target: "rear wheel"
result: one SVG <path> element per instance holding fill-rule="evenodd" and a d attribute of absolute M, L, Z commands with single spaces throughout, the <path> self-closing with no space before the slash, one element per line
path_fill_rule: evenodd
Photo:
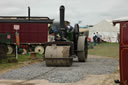
<path fill-rule="evenodd" d="M 87 41 L 86 36 L 79 36 L 78 41 L 77 50 L 77 54 L 79 62 L 85 62 L 87 59 L 88 52 Z"/>

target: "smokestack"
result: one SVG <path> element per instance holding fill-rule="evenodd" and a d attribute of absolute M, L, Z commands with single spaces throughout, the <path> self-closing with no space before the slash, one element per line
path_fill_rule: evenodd
<path fill-rule="evenodd" d="M 65 28 L 64 24 L 65 12 L 65 8 L 62 4 L 60 7 L 60 28 Z"/>
<path fill-rule="evenodd" d="M 28 20 L 30 20 L 30 7 L 28 5 Z"/>

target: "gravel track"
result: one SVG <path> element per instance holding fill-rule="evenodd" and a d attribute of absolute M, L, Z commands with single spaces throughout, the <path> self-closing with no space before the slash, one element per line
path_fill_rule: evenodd
<path fill-rule="evenodd" d="M 89 57 L 86 63 L 82 63 L 78 62 L 75 61 L 71 67 L 47 67 L 45 66 L 45 62 L 42 62 L 37 64 L 27 65 L 21 68 L 16 69 L 0 75 L 0 79 L 4 79 L 19 80 L 27 80 L 44 79 L 51 81 L 49 82 L 62 83 L 69 83 L 76 82 L 83 79 L 84 77 L 85 79 L 87 75 L 95 75 L 110 74 L 116 71 L 117 68 L 119 64 L 117 59 L 107 58 L 103 57 L 89 56 Z"/>

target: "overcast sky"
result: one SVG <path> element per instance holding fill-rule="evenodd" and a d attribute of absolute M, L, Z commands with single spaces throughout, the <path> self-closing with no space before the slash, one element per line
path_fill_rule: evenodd
<path fill-rule="evenodd" d="M 59 7 L 60 5 L 64 5 L 65 7 L 66 16 L 66 20 L 68 20 L 73 24 L 79 22 L 77 21 L 82 21 L 81 25 L 93 24 L 97 24 L 99 22 L 104 19 L 109 19 L 107 20 L 115 19 L 119 18 L 126 17 L 128 16 L 128 0 L 1 0 L 0 5 L 0 16 L 20 16 L 27 16 L 27 6 L 30 6 L 31 8 L 31 16 L 47 16 L 52 19 L 55 19 L 57 22 L 59 19 Z"/>

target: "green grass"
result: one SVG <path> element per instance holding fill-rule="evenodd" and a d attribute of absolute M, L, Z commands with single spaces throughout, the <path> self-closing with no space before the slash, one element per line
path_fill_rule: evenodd
<path fill-rule="evenodd" d="M 32 62 L 30 61 L 34 62 L 30 59 L 30 54 L 26 54 L 28 55 L 18 55 L 18 63 L 8 63 L 8 60 L 13 59 L 15 59 L 15 57 L 9 57 L 8 59 L 4 59 L 3 58 L 2 63 L 0 63 L 0 70 L 8 69 L 14 67 L 24 64 L 24 62 Z M 37 54 L 37 58 L 40 59 L 42 59 L 42 55 Z M 15 56 L 13 55 L 8 55 L 11 56 Z"/>
<path fill-rule="evenodd" d="M 96 46 L 95 45 L 93 49 L 89 49 L 88 52 L 89 55 L 92 55 L 103 56 L 117 58 L 119 58 L 119 44 L 117 43 L 102 43 L 100 44 Z"/>

